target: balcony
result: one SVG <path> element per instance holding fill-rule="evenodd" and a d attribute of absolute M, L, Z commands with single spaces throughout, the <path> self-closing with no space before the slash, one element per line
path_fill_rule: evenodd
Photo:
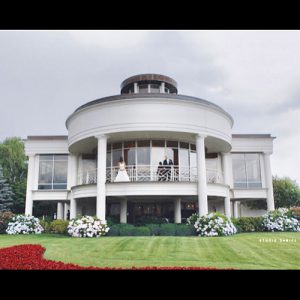
<path fill-rule="evenodd" d="M 126 169 L 130 182 L 197 182 L 197 167 L 181 166 L 176 165 L 170 166 L 170 169 L 164 168 L 158 169 L 157 164 L 156 166 L 150 165 L 141 165 L 137 166 L 129 165 Z M 78 174 L 77 183 L 78 185 L 95 184 L 97 183 L 97 169 L 85 171 Z M 223 174 L 220 170 L 212 169 L 207 169 L 206 172 L 207 179 L 207 183 L 223 183 Z M 111 183 L 115 182 L 119 169 L 119 167 L 110 167 L 106 168 L 106 182 Z"/>

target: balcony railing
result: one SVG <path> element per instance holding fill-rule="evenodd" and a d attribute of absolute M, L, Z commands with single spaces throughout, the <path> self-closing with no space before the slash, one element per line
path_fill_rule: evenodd
<path fill-rule="evenodd" d="M 78 174 L 77 180 L 77 184 L 80 185 L 92 184 L 96 184 L 97 182 L 97 169 L 92 170 L 86 171 L 85 171 Z"/>
<path fill-rule="evenodd" d="M 175 165 L 168 167 L 163 166 L 159 169 L 157 165 L 141 165 L 137 166 L 129 165 L 126 169 L 130 182 L 146 182 L 153 181 L 160 182 L 158 181 L 164 182 L 168 181 L 175 182 L 197 182 L 197 167 L 179 166 Z M 81 172 L 78 176 L 78 185 L 91 184 L 97 184 L 97 169 L 94 170 L 87 171 Z M 207 181 L 209 183 L 223 183 L 223 175 L 221 171 L 213 169 L 206 169 Z M 115 180 L 119 171 L 119 167 L 115 166 L 116 167 L 106 167 L 106 182 L 113 183 L 111 182 L 116 182 Z"/>

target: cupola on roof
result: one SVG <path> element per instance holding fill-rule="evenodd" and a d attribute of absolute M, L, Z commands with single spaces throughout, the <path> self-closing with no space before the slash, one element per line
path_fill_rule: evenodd
<path fill-rule="evenodd" d="M 121 85 L 121 94 L 140 93 L 140 94 L 144 93 L 164 93 L 177 94 L 177 82 L 173 79 L 167 76 L 159 74 L 140 74 L 128 78 L 123 81 Z"/>

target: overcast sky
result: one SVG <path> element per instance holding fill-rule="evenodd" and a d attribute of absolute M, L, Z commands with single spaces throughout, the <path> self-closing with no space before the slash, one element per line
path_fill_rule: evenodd
<path fill-rule="evenodd" d="M 78 106 L 95 99 L 120 93 L 120 83 L 126 78 L 139 73 L 157 73 L 170 76 L 177 81 L 180 94 L 196 96 L 213 102 L 219 105 L 232 115 L 235 121 L 232 133 L 271 133 L 275 138 L 272 159 L 272 175 L 289 176 L 300 184 L 300 31 L 0 31 L 0 140 L 12 136 L 25 138 L 29 135 L 67 135 L 65 120 Z"/>

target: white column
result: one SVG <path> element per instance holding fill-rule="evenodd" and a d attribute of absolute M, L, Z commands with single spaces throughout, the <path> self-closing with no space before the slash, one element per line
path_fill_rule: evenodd
<path fill-rule="evenodd" d="M 57 219 L 63 219 L 64 211 L 63 203 L 62 202 L 58 202 L 57 205 Z"/>
<path fill-rule="evenodd" d="M 38 177 L 39 171 L 39 155 L 35 155 L 35 159 L 34 172 L 35 176 L 34 174 L 33 185 L 33 190 L 38 190 L 38 185 L 39 175 Z"/>
<path fill-rule="evenodd" d="M 230 175 L 229 170 L 230 172 L 229 159 L 229 154 L 227 153 L 221 153 L 222 157 L 222 168 L 223 174 L 224 184 L 228 186 L 227 190 L 226 191 L 226 196 L 224 199 L 224 206 L 225 216 L 229 218 L 231 217 L 230 198 L 229 190 L 230 186 Z"/>
<path fill-rule="evenodd" d="M 76 218 L 77 214 L 77 201 L 75 197 L 74 199 L 71 195 L 70 206 L 70 219 L 72 219 Z"/>
<path fill-rule="evenodd" d="M 98 139 L 98 150 L 97 171 L 97 189 L 96 210 L 96 215 L 99 219 L 104 220 L 105 220 L 106 212 L 105 213 L 106 207 L 106 193 L 105 189 L 106 177 L 106 162 L 107 140 L 107 136 L 103 135 L 95 137 Z"/>
<path fill-rule="evenodd" d="M 34 182 L 35 173 L 34 175 L 35 165 L 35 155 L 33 154 L 28 155 L 29 158 L 28 163 L 27 184 L 26 197 L 25 211 L 25 215 L 32 215 L 33 205 L 32 193 Z"/>
<path fill-rule="evenodd" d="M 239 201 L 238 203 L 238 201 L 234 201 L 234 217 L 237 218 L 239 217 L 238 208 Z"/>
<path fill-rule="evenodd" d="M 124 198 L 120 200 L 120 223 L 127 223 L 127 200 L 128 199 Z"/>
<path fill-rule="evenodd" d="M 181 199 L 180 197 L 176 197 L 175 201 L 174 202 L 174 223 L 181 223 Z"/>
<path fill-rule="evenodd" d="M 138 93 L 138 86 L 136 82 L 134 84 L 134 93 Z"/>
<path fill-rule="evenodd" d="M 162 82 L 160 88 L 160 93 L 165 93 L 165 82 Z"/>
<path fill-rule="evenodd" d="M 68 172 L 67 185 L 67 189 L 70 190 L 72 186 L 73 186 L 77 185 L 78 167 L 78 155 L 73 153 L 70 153 L 68 157 Z"/>
<path fill-rule="evenodd" d="M 208 213 L 208 209 L 207 190 L 206 167 L 205 156 L 205 143 L 204 145 L 205 136 L 199 135 L 197 135 L 196 138 L 197 161 L 197 165 L 198 185 L 198 194 L 199 214 L 200 216 L 205 215 Z"/>
<path fill-rule="evenodd" d="M 69 204 L 68 203 L 64 203 L 64 220 L 67 220 L 67 215 L 69 208 Z"/>
<path fill-rule="evenodd" d="M 272 175 L 271 170 L 270 157 L 270 153 L 264 153 L 264 161 L 266 181 L 267 193 L 267 210 L 270 211 L 274 210 L 275 208 L 273 190 Z"/>
<path fill-rule="evenodd" d="M 231 210 L 230 201 L 230 197 L 228 196 L 226 197 L 224 197 L 224 206 L 225 216 L 229 218 L 231 217 Z"/>

